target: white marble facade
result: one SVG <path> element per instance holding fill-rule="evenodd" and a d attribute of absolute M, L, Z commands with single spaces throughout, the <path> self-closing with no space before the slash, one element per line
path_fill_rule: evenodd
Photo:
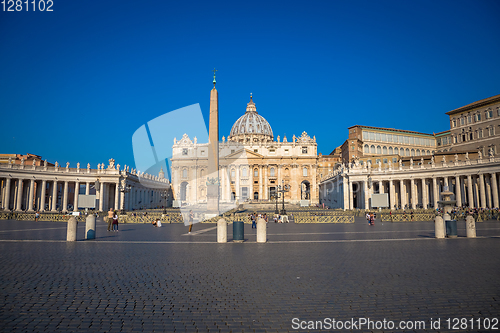
<path fill-rule="evenodd" d="M 303 199 L 312 204 L 318 203 L 317 182 L 317 145 L 315 137 L 311 138 L 305 131 L 300 137 L 293 136 L 290 141 L 286 137 L 274 139 L 270 124 L 261 116 L 257 112 L 252 97 L 247 105 L 246 112 L 234 123 L 227 141 L 224 136 L 219 144 L 219 162 L 220 202 L 229 202 L 250 200 L 256 202 L 269 201 L 271 195 L 278 185 L 291 185 L 291 191 L 285 194 L 285 202 L 296 203 Z M 172 190 L 176 199 L 181 201 L 185 204 L 196 204 L 206 202 L 208 159 L 208 143 L 198 143 L 196 138 L 190 138 L 187 133 L 179 140 L 174 139 L 173 152 L 171 161 L 172 171 Z"/>
<path fill-rule="evenodd" d="M 346 166 L 341 166 L 332 173 L 324 177 L 319 183 L 320 197 L 320 202 L 331 208 L 354 209 L 372 209 L 371 198 L 373 194 L 387 193 L 389 198 L 389 205 L 393 209 L 437 208 L 441 193 L 446 185 L 454 194 L 453 200 L 456 200 L 456 206 L 476 208 L 499 208 L 500 172 L 500 158 L 491 155 L 470 160 L 465 154 L 459 159 L 458 154 L 452 159 L 447 161 L 445 156 L 427 163 L 419 163 L 419 159 L 412 161 L 406 165 L 398 164 L 386 166 L 376 165 L 372 167 L 354 162 Z"/>
<path fill-rule="evenodd" d="M 0 192 L 1 208 L 5 211 L 49 211 L 53 212 L 60 211 L 66 212 L 78 209 L 78 194 L 87 194 L 96 193 L 96 210 L 105 211 L 111 208 L 119 210 L 129 210 L 159 207 L 165 205 L 165 201 L 161 194 L 170 190 L 170 182 L 161 174 L 157 176 L 142 173 L 126 166 L 120 169 L 120 164 L 115 165 L 114 160 L 110 159 L 107 167 L 103 163 L 98 165 L 97 169 L 91 169 L 89 164 L 81 169 L 79 162 L 76 168 L 70 168 L 68 163 L 64 166 L 59 166 L 57 162 L 52 166 L 43 165 L 5 164 L 0 164 Z M 101 186 L 97 191 L 93 188 L 97 180 Z"/>

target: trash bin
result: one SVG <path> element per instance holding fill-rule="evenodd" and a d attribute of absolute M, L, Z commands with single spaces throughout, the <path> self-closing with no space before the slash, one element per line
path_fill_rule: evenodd
<path fill-rule="evenodd" d="M 446 237 L 451 238 L 457 237 L 457 221 L 455 220 L 447 220 L 445 221 L 446 227 Z"/>
<path fill-rule="evenodd" d="M 233 224 L 233 241 L 236 242 L 243 242 L 244 240 L 244 222 L 242 221 L 234 221 Z"/>

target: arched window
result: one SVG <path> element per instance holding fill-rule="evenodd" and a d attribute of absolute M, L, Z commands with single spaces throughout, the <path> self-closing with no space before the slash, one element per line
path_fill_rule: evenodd
<path fill-rule="evenodd" d="M 391 147 L 389 147 L 388 154 L 391 155 L 393 154 L 393 148 Z"/>
<path fill-rule="evenodd" d="M 364 146 L 364 153 L 369 153 L 369 147 L 366 143 Z"/>
<path fill-rule="evenodd" d="M 272 168 L 270 170 L 270 175 L 271 177 L 275 177 L 275 170 L 276 169 Z"/>
<path fill-rule="evenodd" d="M 396 147 L 394 149 L 394 154 L 399 155 L 399 149 L 400 148 Z"/>
<path fill-rule="evenodd" d="M 383 148 L 383 154 L 386 155 L 387 155 L 387 148 L 385 145 Z"/>
<path fill-rule="evenodd" d="M 375 154 L 375 146 L 373 145 L 371 145 L 370 150 L 372 151 L 369 151 L 373 154 Z"/>
<path fill-rule="evenodd" d="M 182 173 L 182 177 L 185 178 L 187 178 L 187 169 L 183 169 Z"/>
<path fill-rule="evenodd" d="M 420 156 L 420 151 L 418 148 L 416 151 L 416 156 Z"/>
<path fill-rule="evenodd" d="M 235 171 L 233 168 L 231 171 L 231 178 L 234 179 L 235 177 Z"/>
<path fill-rule="evenodd" d="M 406 156 L 410 156 L 410 151 L 407 147 L 405 153 Z"/>
<path fill-rule="evenodd" d="M 205 174 L 205 173 L 204 169 L 201 169 L 200 172 L 200 178 L 203 178 Z"/>
<path fill-rule="evenodd" d="M 308 176 L 308 171 L 306 167 L 304 167 L 303 170 L 303 176 L 306 177 Z"/>
<path fill-rule="evenodd" d="M 247 168 L 243 168 L 242 171 L 242 175 L 243 177 L 247 177 L 248 176 L 247 173 Z"/>
<path fill-rule="evenodd" d="M 254 169 L 254 177 L 258 177 L 258 169 Z"/>
<path fill-rule="evenodd" d="M 377 154 L 381 154 L 382 153 L 381 150 L 381 146 L 377 146 Z"/>
<path fill-rule="evenodd" d="M 428 149 L 426 152 L 427 155 L 430 155 L 431 153 Z"/>

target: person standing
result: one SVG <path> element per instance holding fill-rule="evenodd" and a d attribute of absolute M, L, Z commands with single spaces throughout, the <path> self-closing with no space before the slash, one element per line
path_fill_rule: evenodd
<path fill-rule="evenodd" d="M 370 225 L 374 225 L 375 218 L 373 213 L 370 213 Z"/>
<path fill-rule="evenodd" d="M 117 211 L 115 211 L 114 210 L 112 219 L 113 231 L 119 232 L 118 231 L 118 218 Z"/>
<path fill-rule="evenodd" d="M 194 218 L 194 214 L 192 210 L 190 210 L 189 215 L 189 231 L 188 233 L 190 234 L 192 230 L 193 222 Z"/>
<path fill-rule="evenodd" d="M 107 227 L 107 231 L 111 231 L 113 220 L 113 208 L 110 208 L 108 212 L 108 218 L 107 223 L 108 221 Z"/>
<path fill-rule="evenodd" d="M 255 214 L 251 214 L 252 229 L 255 228 L 255 229 L 257 228 L 256 221 L 255 222 L 256 218 Z"/>
<path fill-rule="evenodd" d="M 366 214 L 366 219 L 369 225 L 371 224 L 370 221 L 370 214 L 368 211 Z"/>
<path fill-rule="evenodd" d="M 40 213 L 38 210 L 35 214 L 35 222 L 38 222 L 39 221 Z"/>

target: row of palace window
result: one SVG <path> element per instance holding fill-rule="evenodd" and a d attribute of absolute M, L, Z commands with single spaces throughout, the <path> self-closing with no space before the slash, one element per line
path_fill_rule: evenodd
<path fill-rule="evenodd" d="M 276 170 L 273 166 L 270 169 L 270 177 L 275 177 L 276 175 Z M 183 169 L 182 172 L 182 178 L 186 179 L 187 177 L 188 179 L 188 169 Z M 243 168 L 242 171 L 242 177 L 246 177 L 248 176 L 247 171 L 248 173 L 247 168 Z M 308 168 L 304 166 L 303 171 L 303 176 L 306 177 L 308 176 Z M 236 178 L 235 171 L 235 169 L 231 169 L 231 177 L 232 179 Z M 204 178 L 205 172 L 203 168 L 201 171 L 200 169 L 200 178 Z M 259 173 L 258 169 L 254 169 L 254 177 L 258 177 Z M 285 167 L 285 176 L 289 176 L 289 169 Z"/>
<path fill-rule="evenodd" d="M 459 143 L 469 141 L 476 139 L 480 139 L 484 137 L 484 134 L 483 129 L 479 128 L 473 132 L 471 128 L 469 127 L 468 131 L 466 133 L 464 129 L 462 129 L 462 133 L 455 136 L 453 136 L 453 143 Z M 490 126 L 486 128 L 486 134 L 489 136 L 494 136 L 495 134 L 495 130 L 494 126 Z"/>
<path fill-rule="evenodd" d="M 473 114 L 469 113 L 466 115 L 464 114 L 459 117 L 461 118 L 452 118 L 452 122 L 451 125 L 452 127 L 463 126 L 467 124 L 470 124 L 481 121 L 482 117 L 481 113 L 482 112 L 478 111 L 474 113 Z M 484 119 L 489 119 L 493 118 L 493 110 L 490 109 L 492 108 L 488 108 L 488 109 L 484 111 Z M 497 116 L 500 116 L 500 107 L 497 107 L 496 110 Z"/>
<path fill-rule="evenodd" d="M 430 146 L 434 146 L 435 143 L 434 138 L 430 139 L 431 138 L 425 138 L 416 136 L 400 135 L 384 133 L 375 132 L 367 131 L 363 131 L 363 141 L 372 141 L 391 142 L 403 144 L 416 145 Z"/>
<path fill-rule="evenodd" d="M 428 155 L 432 154 L 430 150 L 425 150 L 404 148 L 380 146 L 375 147 L 374 145 L 368 146 L 366 143 L 364 146 L 364 153 L 369 154 L 395 155 L 408 156 L 415 156 Z"/>

